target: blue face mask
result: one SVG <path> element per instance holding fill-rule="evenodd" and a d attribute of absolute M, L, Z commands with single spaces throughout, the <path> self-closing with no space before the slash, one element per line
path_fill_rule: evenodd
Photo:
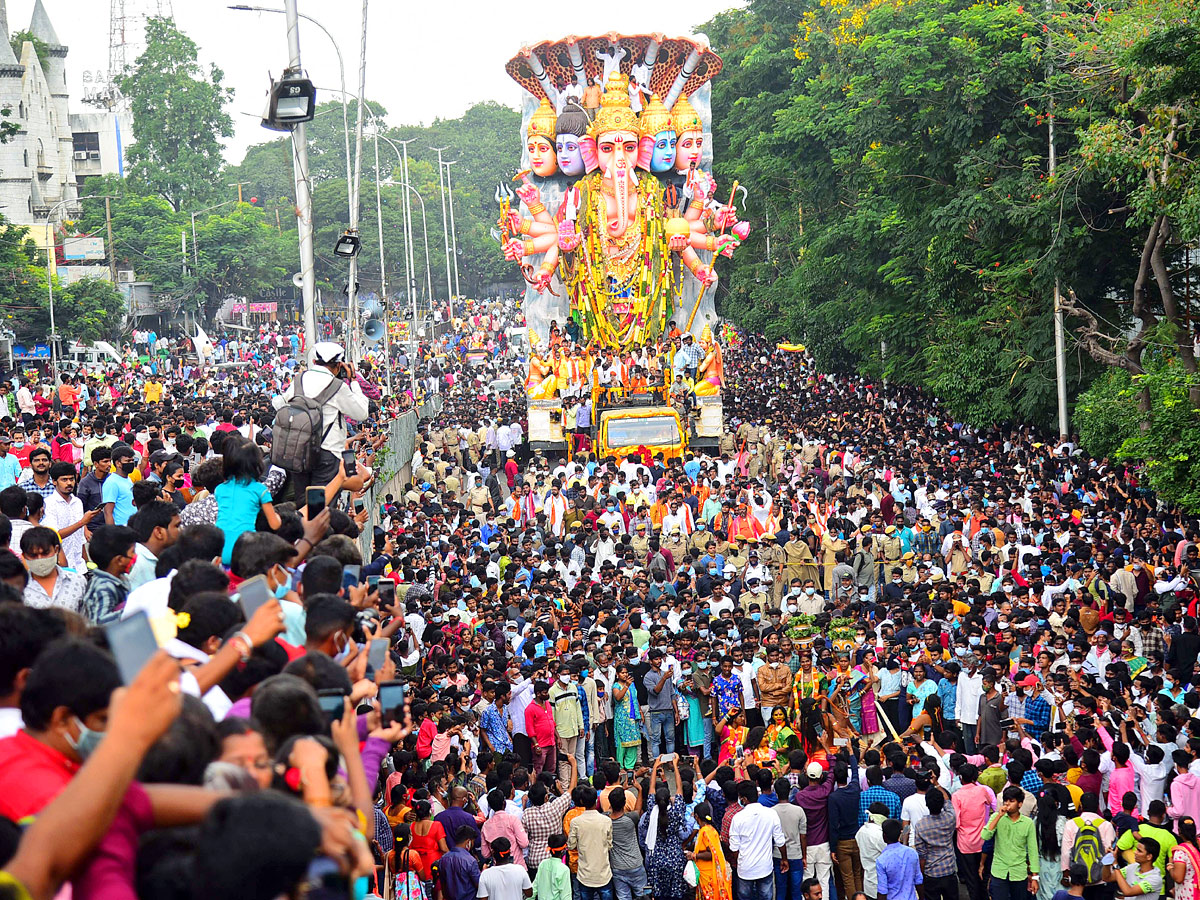
<path fill-rule="evenodd" d="M 77 754 L 82 761 L 86 761 L 95 750 L 104 736 L 104 732 L 92 730 L 85 725 L 81 719 L 75 716 L 74 720 L 79 730 L 79 735 L 77 739 L 72 739 L 68 732 L 64 736 L 67 742 Z"/>
<path fill-rule="evenodd" d="M 273 592 L 277 600 L 283 600 L 292 588 L 292 573 L 286 569 L 284 569 L 286 577 L 285 581 L 277 586 Z"/>
<path fill-rule="evenodd" d="M 699 661 L 695 664 L 699 669 L 704 670 L 708 668 L 709 664 L 707 661 Z"/>
<path fill-rule="evenodd" d="M 714 567 L 713 568 L 709 568 L 708 573 L 711 576 L 715 576 L 718 574 L 718 570 Z"/>
<path fill-rule="evenodd" d="M 978 646 L 981 640 L 979 636 L 973 636 L 968 637 L 969 642 L 972 647 Z"/>
<path fill-rule="evenodd" d="M 756 622 L 761 620 L 761 613 L 755 612 L 750 615 L 751 620 Z"/>
<path fill-rule="evenodd" d="M 730 640 L 736 641 L 739 639 L 740 635 L 737 629 L 731 629 L 728 634 Z"/>

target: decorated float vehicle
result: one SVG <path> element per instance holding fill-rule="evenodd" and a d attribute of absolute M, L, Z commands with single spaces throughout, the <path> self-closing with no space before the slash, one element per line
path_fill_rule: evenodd
<path fill-rule="evenodd" d="M 501 208 L 497 234 L 506 258 L 518 264 L 527 283 L 524 303 L 530 347 L 528 376 L 529 438 L 535 449 L 565 449 L 565 433 L 577 424 L 564 422 L 564 405 L 589 395 L 593 401 L 592 434 L 598 449 L 620 456 L 630 447 L 655 445 L 676 456 L 688 445 L 716 447 L 724 427 L 720 393 L 724 375 L 713 297 L 716 256 L 730 256 L 749 232 L 736 216 L 736 181 L 722 203 L 711 175 L 710 80 L 721 71 L 721 61 L 703 38 L 608 34 L 602 37 L 570 37 L 523 48 L 505 67 L 526 93 L 522 126 L 523 154 L 520 174 L 495 192 Z M 661 353 L 658 366 L 643 365 L 650 347 Z M 684 350 L 678 338 L 689 333 L 695 342 Z M 652 441 L 632 440 L 652 430 Z"/>

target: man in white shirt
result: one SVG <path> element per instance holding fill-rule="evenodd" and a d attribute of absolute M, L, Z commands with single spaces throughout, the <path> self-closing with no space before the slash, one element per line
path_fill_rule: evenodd
<path fill-rule="evenodd" d="M 957 680 L 956 695 L 956 709 L 958 717 L 958 723 L 963 732 L 967 751 L 971 753 L 975 752 L 974 737 L 979 715 L 979 702 L 983 693 L 982 678 L 977 657 L 972 653 L 960 659 L 961 670 Z"/>
<path fill-rule="evenodd" d="M 324 486 L 337 476 L 346 442 L 346 418 L 364 422 L 369 416 L 369 403 L 356 379 L 355 367 L 346 360 L 344 350 L 340 345 L 330 342 L 319 342 L 313 346 L 311 353 L 312 366 L 297 377 L 283 394 L 272 399 L 275 410 L 283 409 L 293 397 L 298 386 L 303 388 L 304 395 L 315 399 L 340 380 L 340 385 L 322 407 L 322 435 L 318 457 L 310 472 L 290 472 L 294 480 L 296 496 L 301 498 L 309 485 Z"/>
<path fill-rule="evenodd" d="M 59 534 L 69 567 L 82 574 L 87 569 L 83 558 L 84 529 L 101 510 L 97 509 L 84 513 L 82 502 L 75 496 L 76 474 L 73 466 L 65 461 L 51 465 L 50 477 L 55 489 L 45 500 L 44 512 L 41 524 L 56 530 Z"/>
<path fill-rule="evenodd" d="M 869 897 L 876 897 L 878 892 L 877 871 L 876 864 L 886 845 L 883 838 L 881 824 L 887 817 L 886 806 L 879 801 L 871 805 L 867 820 L 856 833 L 855 839 L 859 849 L 863 870 L 863 892 Z"/>
<path fill-rule="evenodd" d="M 496 863 L 484 869 L 479 878 L 476 897 L 482 900 L 520 900 L 533 889 L 527 866 L 513 862 L 513 851 L 509 839 L 501 836 L 492 841 L 489 850 Z"/>
<path fill-rule="evenodd" d="M 733 816 L 729 831 L 729 863 L 736 871 L 740 880 L 747 883 L 739 892 L 739 896 L 768 897 L 772 895 L 774 886 L 773 847 L 780 850 L 780 871 L 786 873 L 789 868 L 786 844 L 787 840 L 778 815 L 773 810 L 758 803 L 758 789 L 753 781 L 743 781 L 738 784 L 738 797 L 744 808 Z"/>

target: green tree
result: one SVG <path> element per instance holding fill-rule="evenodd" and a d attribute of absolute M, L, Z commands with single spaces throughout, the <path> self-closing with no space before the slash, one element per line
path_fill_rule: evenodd
<path fill-rule="evenodd" d="M 153 282 L 156 292 L 169 296 L 183 309 L 191 310 L 210 323 L 224 300 L 231 296 L 253 296 L 263 289 L 276 286 L 298 267 L 298 251 L 295 240 L 281 234 L 264 209 L 246 202 L 204 212 L 196 218 L 196 241 L 193 245 L 190 215 L 176 210 L 159 195 L 143 193 L 136 184 L 110 176 L 96 186 L 95 194 L 112 196 L 113 252 L 119 267 L 132 269 L 143 279 Z M 106 226 L 104 200 L 86 200 L 79 228 L 98 233 Z"/>
<path fill-rule="evenodd" d="M 1065 189 L 1047 178 L 1046 124 L 1030 106 L 1052 90 L 1033 34 L 1036 20 L 1019 5 L 961 0 L 812 0 L 755 0 L 746 9 L 724 14 L 704 27 L 725 58 L 725 70 L 713 85 L 717 176 L 726 186 L 735 178 L 749 188 L 749 215 L 758 229 L 723 274 L 718 300 L 724 313 L 774 335 L 802 340 L 825 366 L 853 369 L 925 387 L 948 401 L 955 415 L 979 425 L 1014 420 L 1048 421 L 1055 400 L 1051 304 L 1055 276 L 1074 286 L 1105 314 L 1112 312 L 1108 293 L 1133 277 L 1128 234 L 1107 229 L 1114 197 L 1099 174 L 1078 169 Z M 1071 131 L 1059 134 L 1058 152 L 1069 157 L 1079 146 Z M 1095 368 L 1072 364 L 1073 387 L 1090 378 Z M 765 254 L 766 217 L 770 216 L 771 255 Z"/>
<path fill-rule="evenodd" d="M 221 139 L 233 135 L 233 122 L 225 108 L 234 92 L 223 85 L 223 72 L 214 65 L 206 72 L 198 61 L 197 45 L 167 18 L 148 18 L 146 29 L 147 47 L 128 76 L 121 79 L 121 89 L 131 103 L 135 142 L 126 149 L 129 179 L 145 192 L 160 195 L 175 210 L 189 210 L 202 206 L 215 192 L 223 166 Z"/>
<path fill-rule="evenodd" d="M 44 67 L 49 57 L 49 46 L 29 30 L 25 29 L 13 33 L 10 38 L 10 44 L 14 54 L 19 61 L 24 43 L 28 42 L 32 43 L 40 64 Z"/>
<path fill-rule="evenodd" d="M 48 300 L 44 266 L 41 265 L 41 254 L 26 228 L 13 225 L 0 217 L 0 288 L 0 315 L 6 328 L 12 329 L 18 342 L 25 343 L 44 340 L 49 331 Z"/>
<path fill-rule="evenodd" d="M 126 300 L 110 281 L 93 278 L 84 278 L 61 290 L 56 290 L 55 299 L 56 327 L 65 338 L 86 342 L 110 338 L 120 332 L 126 309 Z"/>
<path fill-rule="evenodd" d="M 429 126 L 402 126 L 383 133 L 393 141 L 415 139 L 408 147 L 411 185 L 424 199 L 427 216 L 430 273 L 437 303 L 445 303 L 445 257 L 441 200 L 435 155 L 428 150 L 433 146 L 450 146 L 452 155 L 443 158 L 460 160 L 452 169 L 455 229 L 459 252 L 459 279 L 463 293 L 474 296 L 498 282 L 513 281 L 513 272 L 489 234 L 498 214 L 493 197 L 496 182 L 508 180 L 514 174 L 519 153 L 519 113 L 496 103 L 479 103 L 456 119 L 438 120 Z M 318 281 L 336 297 L 343 291 L 347 276 L 346 262 L 333 256 L 331 246 L 348 224 L 345 155 L 340 101 L 321 103 L 308 130 L 310 167 L 312 173 Z M 293 172 L 287 138 L 252 146 L 241 164 L 226 171 L 226 182 L 248 181 L 245 190 L 259 197 L 273 222 L 276 211 L 283 230 L 295 229 Z M 364 292 L 378 292 L 380 282 L 375 192 L 374 148 L 369 134 L 364 141 L 359 227 L 363 245 L 359 258 L 359 285 Z M 385 256 L 389 294 L 404 291 L 405 273 L 400 187 L 384 186 L 382 193 Z M 414 233 L 415 278 L 422 305 L 428 305 L 425 248 L 420 202 L 412 195 Z M 382 139 L 379 146 L 381 178 L 399 182 L 402 174 L 396 152 Z M 381 117 L 386 113 L 378 103 L 367 101 L 371 113 Z M 349 115 L 352 128 L 356 108 L 352 100 Z"/>

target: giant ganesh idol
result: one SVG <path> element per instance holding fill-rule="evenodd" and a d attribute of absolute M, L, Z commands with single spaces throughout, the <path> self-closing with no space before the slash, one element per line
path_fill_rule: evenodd
<path fill-rule="evenodd" d="M 667 38 L 662 35 L 572 37 L 523 49 L 506 68 L 526 91 L 522 169 L 514 191 L 504 186 L 496 193 L 502 205 L 500 228 L 505 257 L 519 264 L 528 283 L 524 305 L 531 334 L 547 339 L 560 329 L 595 355 L 603 348 L 619 350 L 656 341 L 671 323 L 705 338 L 706 351 L 699 393 L 716 393 L 720 382 L 719 348 L 712 352 L 714 257 L 731 255 L 749 229 L 737 220 L 732 189 L 720 200 L 711 175 L 711 136 L 706 133 L 711 80 L 722 64 L 702 38 Z M 521 211 L 509 208 L 515 197 L 521 200 Z"/>

